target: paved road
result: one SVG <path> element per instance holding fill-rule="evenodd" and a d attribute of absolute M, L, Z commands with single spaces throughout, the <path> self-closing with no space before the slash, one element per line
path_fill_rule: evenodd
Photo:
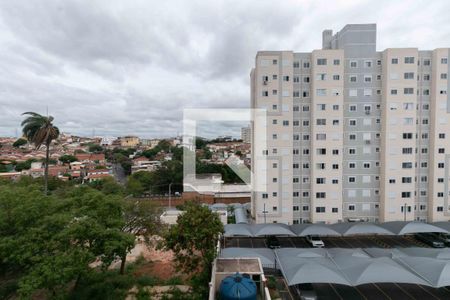
<path fill-rule="evenodd" d="M 118 163 L 116 163 L 112 165 L 112 168 L 115 179 L 116 177 L 117 182 L 123 185 L 125 185 L 127 181 L 127 178 L 125 174 L 124 170 L 120 164 Z"/>

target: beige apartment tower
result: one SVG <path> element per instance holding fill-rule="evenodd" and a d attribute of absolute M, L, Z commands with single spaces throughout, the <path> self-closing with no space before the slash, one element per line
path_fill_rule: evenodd
<path fill-rule="evenodd" d="M 360 220 L 378 222 L 413 220 L 432 222 L 450 220 L 449 192 L 450 166 L 450 110 L 448 48 L 423 51 L 416 48 L 390 48 L 383 51 L 376 51 L 376 24 L 352 24 L 333 35 L 331 30 L 324 30 L 322 48 L 305 54 L 291 51 L 261 51 L 257 53 L 254 67 L 251 72 L 251 107 L 267 110 L 266 124 L 251 123 L 253 133 L 255 126 L 266 126 L 267 137 L 252 136 L 252 145 L 259 139 L 267 139 L 267 149 L 252 153 L 253 180 L 266 188 L 252 193 L 252 214 L 257 223 L 333 223 Z"/>

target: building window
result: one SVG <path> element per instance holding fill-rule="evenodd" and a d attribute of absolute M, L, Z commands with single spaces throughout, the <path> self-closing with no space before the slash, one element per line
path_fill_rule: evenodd
<path fill-rule="evenodd" d="M 339 109 L 339 105 L 333 105 L 332 108 L 334 111 L 338 111 Z"/>
<path fill-rule="evenodd" d="M 332 213 L 338 213 L 338 208 L 334 207 L 332 209 Z"/>
<path fill-rule="evenodd" d="M 348 207 L 349 212 L 350 211 L 354 211 L 355 209 L 355 205 L 353 204 L 349 204 Z"/>
<path fill-rule="evenodd" d="M 352 82 L 357 82 L 357 76 L 356 75 L 352 75 L 349 77 L 349 81 Z"/>
<path fill-rule="evenodd" d="M 338 59 L 334 59 L 333 62 L 334 65 L 340 65 L 340 60 Z"/>
<path fill-rule="evenodd" d="M 414 73 L 412 72 L 408 72 L 404 73 L 404 79 L 414 79 Z"/>
<path fill-rule="evenodd" d="M 350 61 L 350 67 L 353 68 L 357 68 L 357 62 L 355 61 Z"/>
<path fill-rule="evenodd" d="M 263 199 L 267 199 L 268 198 L 268 194 L 267 193 L 263 193 L 262 196 Z"/>
<path fill-rule="evenodd" d="M 316 207 L 316 213 L 325 213 L 325 207 Z"/>
<path fill-rule="evenodd" d="M 412 88 L 404 88 L 404 94 L 406 95 L 410 95 L 414 94 L 414 89 Z"/>
<path fill-rule="evenodd" d="M 407 64 L 414 64 L 414 57 L 405 57 L 404 59 L 404 63 Z"/>
<path fill-rule="evenodd" d="M 318 60 L 317 58 L 317 65 L 327 65 L 327 59 L 323 58 L 319 58 Z"/>
<path fill-rule="evenodd" d="M 365 68 L 369 68 L 372 67 L 372 61 L 368 60 L 364 61 L 364 66 Z"/>
<path fill-rule="evenodd" d="M 333 80 L 337 80 L 336 81 L 340 80 L 340 75 L 333 75 Z"/>
<path fill-rule="evenodd" d="M 402 198 L 410 198 L 411 196 L 411 192 L 402 192 L 401 195 Z"/>
<path fill-rule="evenodd" d="M 443 206 L 438 206 L 437 208 L 437 212 L 443 212 Z"/>
<path fill-rule="evenodd" d="M 392 58 L 391 61 L 392 64 L 398 64 L 398 58 Z"/>
<path fill-rule="evenodd" d="M 447 58 L 441 58 L 441 64 L 447 64 Z"/>

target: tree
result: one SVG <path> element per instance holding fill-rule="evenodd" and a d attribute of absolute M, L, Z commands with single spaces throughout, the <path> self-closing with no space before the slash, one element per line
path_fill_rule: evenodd
<path fill-rule="evenodd" d="M 104 151 L 103 147 L 101 145 L 95 144 L 89 144 L 89 149 L 88 147 L 89 152 L 94 153 L 100 153 Z"/>
<path fill-rule="evenodd" d="M 210 211 L 208 207 L 202 206 L 197 203 L 189 202 L 184 205 L 185 212 L 178 217 L 176 224 L 172 226 L 163 235 L 164 239 L 161 246 L 167 250 L 172 250 L 175 254 L 175 258 L 176 266 L 188 274 L 197 273 L 198 277 L 204 278 L 210 275 L 212 262 L 216 255 L 216 246 L 219 239 L 219 235 L 225 230 L 219 216 L 215 213 Z M 202 291 L 207 291 L 207 282 L 203 282 Z"/>
<path fill-rule="evenodd" d="M 22 130 L 24 135 L 30 143 L 34 144 L 36 149 L 38 149 L 42 146 L 46 147 L 45 169 L 44 174 L 44 190 L 45 194 L 48 194 L 48 171 L 50 155 L 50 146 L 53 140 L 56 140 L 59 136 L 59 130 L 53 123 L 54 118 L 51 116 L 43 116 L 34 112 L 26 112 L 22 114 L 27 116 L 21 124 L 23 126 Z"/>
<path fill-rule="evenodd" d="M 27 144 L 27 140 L 23 138 L 21 138 L 17 139 L 13 144 L 13 147 L 18 148 L 22 146 Z"/>
<path fill-rule="evenodd" d="M 162 228 L 162 224 L 160 221 L 161 209 L 150 201 L 129 200 L 125 200 L 125 204 L 124 215 L 125 223 L 122 229 L 124 233 L 131 234 L 137 237 L 144 237 L 146 246 L 152 245 L 152 236 L 160 232 Z M 123 251 L 121 257 L 120 274 L 124 274 L 126 261 L 127 251 Z"/>
<path fill-rule="evenodd" d="M 24 185 L 8 183 L 0 186 L 0 269 L 12 271 L 19 276 L 19 290 L 20 296 L 28 298 L 36 291 L 44 289 L 50 292 L 53 296 L 62 296 L 70 284 L 74 281 L 76 286 L 81 277 L 93 271 L 89 264 L 100 261 L 103 271 L 125 251 L 129 251 L 134 246 L 134 236 L 122 230 L 125 225 L 123 199 L 119 196 L 105 195 L 100 192 L 85 186 L 81 187 L 74 187 L 61 193 L 55 193 L 50 196 L 43 195 L 35 184 Z"/>
<path fill-rule="evenodd" d="M 16 163 L 15 168 L 16 171 L 19 172 L 23 170 L 27 170 L 31 168 L 31 164 L 37 160 L 35 159 L 28 159 L 28 160 L 24 162 L 20 162 Z"/>
<path fill-rule="evenodd" d="M 63 154 L 60 158 L 59 156 L 59 161 L 60 161 L 65 164 L 69 164 L 78 160 L 77 159 L 76 157 L 72 155 L 67 155 L 68 154 L 64 155 Z"/>

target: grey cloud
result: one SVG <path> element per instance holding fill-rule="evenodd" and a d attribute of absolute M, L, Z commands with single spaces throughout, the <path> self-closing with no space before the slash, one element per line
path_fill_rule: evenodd
<path fill-rule="evenodd" d="M 241 108 L 250 106 L 249 73 L 258 50 L 280 50 L 310 51 L 321 47 L 321 31 L 326 28 L 338 30 L 347 23 L 377 22 L 379 30 L 378 39 L 379 48 L 415 46 L 424 49 L 450 46 L 450 26 L 446 13 L 450 8 L 449 1 L 348 1 L 236 1 L 96 1 L 55 0 L 37 1 L 0 1 L 0 135 L 13 135 L 20 124 L 22 112 L 32 110 L 44 113 L 47 106 L 63 131 L 89 135 L 94 131 L 100 135 L 136 134 L 148 137 L 170 136 L 182 132 L 181 123 L 184 108 Z M 204 127 L 205 135 L 239 134 L 239 124 L 219 124 Z"/>

